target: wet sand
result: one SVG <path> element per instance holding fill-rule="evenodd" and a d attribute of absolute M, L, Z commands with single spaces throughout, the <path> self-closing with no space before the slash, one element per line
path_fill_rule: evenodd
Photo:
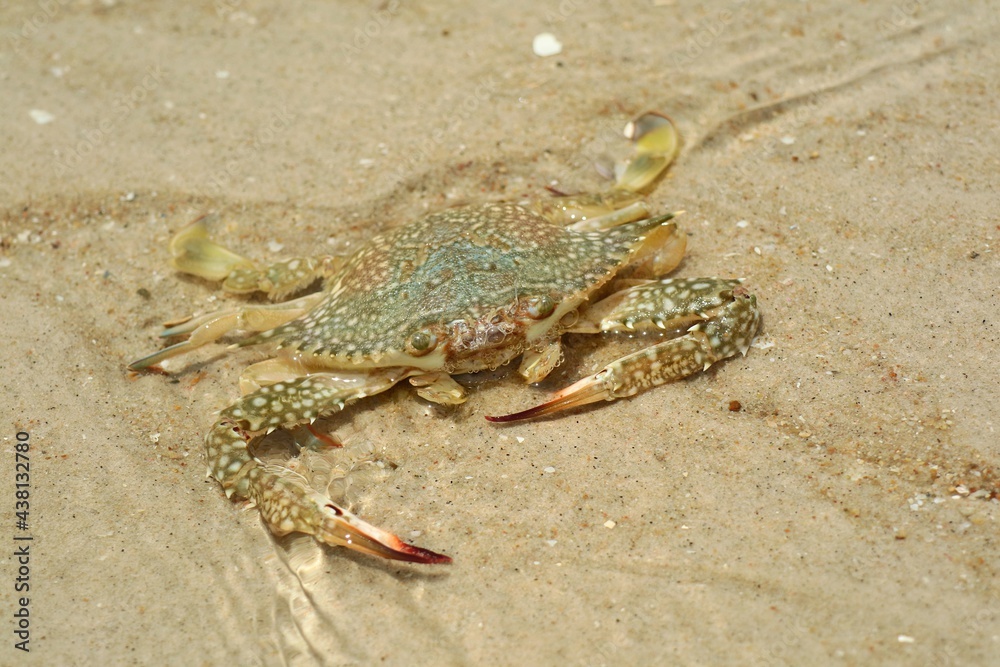
<path fill-rule="evenodd" d="M 9 538 L 30 535 L 30 654 L 14 648 L 16 559 L 10 547 L 1 558 L 4 664 L 156 664 L 987 665 L 1000 651 L 998 405 L 998 87 L 1000 22 L 985 2 L 813 3 L 750 2 L 504 3 L 477 11 L 461 3 L 318 3 L 306 7 L 225 0 L 164 6 L 127 2 L 24 3 L 0 8 L 0 209 L 0 320 L 5 474 L 0 515 Z M 255 258 L 349 251 L 372 233 L 460 202 L 545 197 L 547 184 L 569 192 L 601 189 L 594 161 L 628 149 L 619 132 L 626 120 L 649 108 L 673 115 L 686 141 L 676 165 L 648 199 L 656 210 L 684 209 L 689 252 L 677 275 L 745 276 L 765 312 L 764 330 L 751 351 L 686 381 L 563 417 L 501 428 L 482 417 L 524 407 L 629 349 L 627 342 L 568 337 L 566 362 L 538 389 L 501 372 L 472 382 L 469 402 L 448 411 L 428 405 L 402 387 L 364 402 L 326 426 L 398 466 L 389 478 L 350 496 L 363 517 L 456 560 L 445 568 L 389 564 L 299 539 L 273 540 L 253 512 L 228 503 L 205 475 L 201 441 L 216 412 L 236 397 L 238 372 L 264 352 L 211 346 L 171 365 L 172 375 L 129 376 L 126 363 L 156 348 L 160 322 L 235 302 L 206 282 L 177 275 L 166 266 L 168 237 L 200 214 L 219 213 L 215 233 L 229 245 Z M 15 433 L 30 433 L 30 514 L 26 531 L 15 528 Z M 533 56 L 532 37 L 546 30 L 564 43 L 561 55 Z"/>

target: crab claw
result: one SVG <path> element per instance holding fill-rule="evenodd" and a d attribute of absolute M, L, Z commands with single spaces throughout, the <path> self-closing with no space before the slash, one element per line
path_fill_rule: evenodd
<path fill-rule="evenodd" d="M 496 416 L 486 416 L 486 420 L 495 423 L 503 423 L 526 420 L 550 415 L 565 410 L 604 400 L 610 400 L 614 398 L 603 382 L 604 376 L 608 371 L 605 369 L 591 376 L 585 378 L 557 392 L 546 402 L 537 406 L 518 412 L 506 415 Z"/>
<path fill-rule="evenodd" d="M 761 320 L 755 297 L 742 287 L 739 280 L 701 278 L 644 282 L 609 297 L 609 310 L 589 325 L 600 331 L 662 330 L 669 333 L 687 327 L 684 335 L 668 339 L 614 361 L 596 373 L 557 392 L 546 403 L 517 413 L 487 418 L 490 422 L 510 422 L 539 417 L 599 401 L 628 397 L 664 383 L 678 380 L 707 369 L 716 362 L 740 353 L 745 354 L 760 326 Z M 601 311 L 601 301 L 594 307 Z"/>
<path fill-rule="evenodd" d="M 191 347 L 187 340 L 160 350 L 128 364 L 127 369 L 133 371 L 142 371 L 151 369 L 166 360 L 184 353 Z"/>
<path fill-rule="evenodd" d="M 405 542 L 395 535 L 366 522 L 317 493 L 313 498 L 321 508 L 321 516 L 314 534 L 315 538 L 327 544 L 344 547 L 367 554 L 393 560 L 426 564 L 447 564 L 453 562 L 450 557 Z"/>

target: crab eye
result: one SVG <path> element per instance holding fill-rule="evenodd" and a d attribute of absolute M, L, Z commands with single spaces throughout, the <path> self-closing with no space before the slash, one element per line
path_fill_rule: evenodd
<path fill-rule="evenodd" d="M 427 354 L 435 348 L 437 343 L 437 338 L 433 331 L 426 329 L 421 329 L 410 336 L 406 343 L 406 348 L 408 353 L 414 356 L 422 356 Z"/>
<path fill-rule="evenodd" d="M 552 314 L 555 309 L 555 303 L 553 299 L 546 295 L 534 297 L 527 301 L 527 315 L 533 319 L 540 320 L 545 318 Z"/>

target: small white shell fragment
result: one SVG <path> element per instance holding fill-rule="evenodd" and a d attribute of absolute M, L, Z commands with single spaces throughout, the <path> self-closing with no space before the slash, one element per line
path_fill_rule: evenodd
<path fill-rule="evenodd" d="M 610 519 L 603 524 L 606 528 L 611 529 L 612 529 L 616 526 L 616 522 Z"/>
<path fill-rule="evenodd" d="M 738 228 L 745 228 L 749 226 L 749 222 L 746 220 L 741 220 L 735 223 Z"/>
<path fill-rule="evenodd" d="M 55 120 L 55 116 L 47 111 L 39 109 L 33 109 L 28 112 L 31 117 L 37 124 L 42 125 L 50 123 Z"/>
<path fill-rule="evenodd" d="M 557 472 L 555 468 L 551 466 L 547 466 L 542 470 L 546 473 L 552 473 Z"/>
<path fill-rule="evenodd" d="M 795 143 L 795 138 L 791 136 L 785 136 L 780 139 L 782 144 L 787 145 L 791 145 Z"/>
<path fill-rule="evenodd" d="M 897 639 L 899 643 L 914 643 L 916 639 L 911 636 L 900 634 Z"/>
<path fill-rule="evenodd" d="M 559 54 L 562 50 L 562 43 L 556 38 L 554 34 L 546 32 L 538 34 L 534 37 L 532 46 L 534 54 L 540 57 L 546 57 Z"/>

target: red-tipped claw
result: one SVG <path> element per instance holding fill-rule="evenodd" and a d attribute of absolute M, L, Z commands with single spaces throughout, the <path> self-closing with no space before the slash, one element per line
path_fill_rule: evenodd
<path fill-rule="evenodd" d="M 452 562 L 451 557 L 406 543 L 397 536 L 364 521 L 355 515 L 331 502 L 327 502 L 322 508 L 322 519 L 314 534 L 317 539 L 328 544 L 341 546 L 371 555 L 393 560 L 426 564 L 447 564 Z"/>
<path fill-rule="evenodd" d="M 485 416 L 488 421 L 496 423 L 502 423 L 526 420 L 549 415 L 561 411 L 608 399 L 611 395 L 605 386 L 603 380 L 607 373 L 607 369 L 585 378 L 553 394 L 551 398 L 543 404 L 515 413 L 499 416 Z"/>

